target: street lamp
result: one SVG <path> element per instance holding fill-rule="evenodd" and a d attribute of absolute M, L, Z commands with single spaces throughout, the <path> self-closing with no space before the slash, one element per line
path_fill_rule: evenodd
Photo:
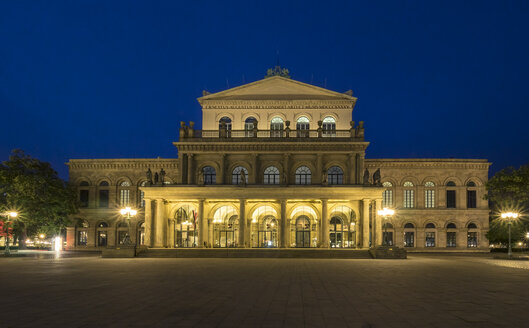
<path fill-rule="evenodd" d="M 5 246 L 5 254 L 6 256 L 10 255 L 9 240 L 9 228 L 8 224 L 9 222 L 17 217 L 18 217 L 18 213 L 14 211 L 10 211 L 3 213 L 6 218 L 5 227 L 5 239 L 6 237 Z"/>
<path fill-rule="evenodd" d="M 519 214 L 520 213 L 512 212 L 505 212 L 501 213 L 501 219 L 507 219 L 508 221 L 508 257 L 511 258 L 512 256 L 511 237 L 511 228 L 512 220 L 518 218 Z"/>
<path fill-rule="evenodd" d="M 378 215 L 383 217 L 384 219 L 384 239 L 383 244 L 384 246 L 388 246 L 387 233 L 387 224 L 386 220 L 390 217 L 394 215 L 395 211 L 393 209 L 383 208 L 382 210 L 378 210 Z"/>
<path fill-rule="evenodd" d="M 120 213 L 121 215 L 127 218 L 128 229 L 128 233 L 126 234 L 124 239 L 123 241 L 123 245 L 129 246 L 132 244 L 130 234 L 131 236 L 131 226 L 130 219 L 137 214 L 137 210 L 131 209 L 130 207 L 126 207 L 122 209 L 121 208 Z"/>

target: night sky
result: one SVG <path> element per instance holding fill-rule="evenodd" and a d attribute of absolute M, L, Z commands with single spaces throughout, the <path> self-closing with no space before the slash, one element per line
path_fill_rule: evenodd
<path fill-rule="evenodd" d="M 280 65 L 289 69 L 294 79 L 341 92 L 352 89 L 358 100 L 352 119 L 365 121 L 366 139 L 371 142 L 367 152 L 368 158 L 485 158 L 493 162 L 492 173 L 506 166 L 529 163 L 529 134 L 526 128 L 529 116 L 529 1 L 359 1 L 355 2 L 265 1 L 260 3 L 212 1 L 54 1 L 0 1 L 0 93 L 1 125 L 0 160 L 6 160 L 12 148 L 20 148 L 39 159 L 50 162 L 62 177 L 67 177 L 66 161 L 71 158 L 93 158 L 176 157 L 176 150 L 170 143 L 177 140 L 179 121 L 195 121 L 200 129 L 201 111 L 197 100 L 203 89 L 215 92 L 263 78 L 267 68 L 274 66 L 279 53 Z"/>

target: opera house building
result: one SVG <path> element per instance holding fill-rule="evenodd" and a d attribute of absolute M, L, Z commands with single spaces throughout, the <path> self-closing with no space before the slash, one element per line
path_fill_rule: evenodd
<path fill-rule="evenodd" d="M 264 79 L 216 93 L 204 92 L 198 100 L 202 108 L 202 130 L 196 129 L 193 121 L 175 124 L 175 158 L 131 159 L 72 159 L 68 161 L 70 180 L 77 187 L 81 208 L 67 231 L 67 244 L 69 249 L 95 249 L 134 244 L 143 249 L 218 248 L 295 248 L 368 249 L 383 245 L 402 248 L 411 251 L 483 251 L 488 249 L 489 208 L 484 196 L 490 163 L 484 159 L 381 159 L 369 158 L 368 139 L 369 123 L 352 121 L 356 100 L 351 91 L 341 93 L 293 80 L 282 70 L 272 70 Z"/>

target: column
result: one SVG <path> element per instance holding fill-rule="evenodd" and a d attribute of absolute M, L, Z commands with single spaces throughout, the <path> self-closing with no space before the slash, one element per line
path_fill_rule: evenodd
<path fill-rule="evenodd" d="M 284 176 L 281 176 L 282 181 L 284 181 L 284 184 L 289 184 L 289 158 L 290 154 L 284 154 L 283 159 L 283 170 L 282 175 Z"/>
<path fill-rule="evenodd" d="M 67 244 L 66 249 L 74 249 L 75 247 L 75 227 L 67 227 L 66 230 L 67 230 L 66 237 L 66 242 Z"/>
<path fill-rule="evenodd" d="M 321 153 L 318 153 L 316 156 L 316 172 L 313 173 L 313 181 L 316 181 L 316 183 L 322 183 L 323 175 L 322 177 L 323 166 L 322 161 L 322 157 Z"/>
<path fill-rule="evenodd" d="M 251 184 L 255 184 L 259 183 L 260 177 L 260 171 L 258 165 L 259 161 L 258 160 L 258 154 L 252 154 L 252 162 L 253 174 L 250 175 L 249 179 L 249 183 Z"/>
<path fill-rule="evenodd" d="M 280 212 L 281 217 L 281 221 L 280 242 L 280 247 L 282 248 L 286 248 L 288 247 L 287 240 L 288 229 L 286 213 L 286 200 L 282 199 L 284 200 L 281 200 L 281 214 Z"/>
<path fill-rule="evenodd" d="M 246 247 L 245 233 L 246 227 L 246 215 L 245 210 L 246 200 L 242 199 L 240 199 L 239 204 L 240 202 L 239 217 L 239 247 L 242 248 Z"/>
<path fill-rule="evenodd" d="M 365 248 L 369 248 L 369 230 L 370 232 L 369 225 L 369 205 L 371 200 L 369 199 L 363 199 L 362 201 L 363 205 L 362 218 L 362 247 Z"/>
<path fill-rule="evenodd" d="M 217 184 L 224 184 L 224 180 L 225 162 L 225 154 L 221 154 L 220 156 L 219 165 L 219 171 L 217 175 L 216 179 Z"/>
<path fill-rule="evenodd" d="M 153 237 L 152 232 L 154 231 L 153 228 L 152 206 L 152 201 L 149 199 L 145 199 L 145 209 L 144 207 L 145 213 L 145 246 L 150 247 L 154 246 L 153 245 Z"/>
<path fill-rule="evenodd" d="M 350 184 L 356 184 L 356 178 L 354 160 L 354 156 L 353 154 L 349 154 L 348 157 L 348 170 L 347 179 L 345 183 Z"/>
<path fill-rule="evenodd" d="M 387 224 L 387 220 L 384 220 L 384 218 L 378 215 L 377 212 L 382 209 L 382 200 L 377 198 L 376 203 L 376 213 L 375 211 L 376 223 L 375 233 L 376 239 L 375 237 L 376 242 L 375 245 L 379 246 L 383 244 L 383 225 L 386 221 Z"/>
<path fill-rule="evenodd" d="M 324 248 L 328 248 L 329 246 L 329 228 L 328 207 L 328 200 L 326 199 L 322 199 L 322 219 L 321 217 L 322 223 L 322 247 Z"/>
<path fill-rule="evenodd" d="M 200 198 L 199 202 L 198 211 L 198 220 L 199 230 L 198 243 L 198 247 L 200 248 L 204 247 L 204 241 L 207 240 L 207 220 L 204 215 L 204 200 Z"/>
<path fill-rule="evenodd" d="M 155 228 L 154 247 L 165 247 L 166 228 L 167 224 L 164 213 L 164 199 L 156 199 L 155 223 Z"/>
<path fill-rule="evenodd" d="M 188 158 L 187 173 L 188 173 L 187 184 L 193 184 L 194 182 L 194 162 L 193 160 L 194 154 L 188 154 Z"/>

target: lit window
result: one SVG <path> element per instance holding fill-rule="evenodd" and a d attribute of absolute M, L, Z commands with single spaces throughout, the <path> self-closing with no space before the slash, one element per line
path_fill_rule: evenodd
<path fill-rule="evenodd" d="M 279 171 L 276 167 L 272 166 L 265 168 L 264 175 L 264 179 L 263 183 L 266 184 L 279 184 L 280 182 L 280 175 Z"/>
<path fill-rule="evenodd" d="M 257 125 L 257 120 L 253 117 L 248 117 L 245 121 L 245 136 L 248 137 L 254 137 L 254 127 L 258 126 Z"/>
<path fill-rule="evenodd" d="M 336 166 L 333 166 L 329 168 L 327 172 L 328 176 L 328 183 L 331 184 L 335 184 L 333 185 L 339 184 L 339 185 L 343 184 L 343 171 L 340 167 Z"/>
<path fill-rule="evenodd" d="M 300 166 L 296 171 L 296 184 L 311 184 L 311 172 L 309 168 L 305 166 Z"/>
<path fill-rule="evenodd" d="M 139 192 L 139 203 L 141 208 L 145 207 L 145 204 L 144 193 L 141 189 Z M 147 181 L 143 181 L 141 184 L 141 186 L 146 186 Z"/>
<path fill-rule="evenodd" d="M 120 185 L 120 206 L 129 206 L 130 202 L 130 190 L 128 189 L 131 185 L 130 182 L 126 181 L 123 181 Z"/>
<path fill-rule="evenodd" d="M 435 187 L 435 185 L 433 182 L 429 181 L 425 183 L 425 188 L 427 188 L 425 191 L 425 207 L 428 208 L 434 208 L 435 206 L 435 190 L 433 189 L 429 189 Z"/>
<path fill-rule="evenodd" d="M 308 118 L 304 116 L 302 116 L 298 118 L 296 126 L 297 133 L 297 137 L 309 137 L 310 124 Z"/>
<path fill-rule="evenodd" d="M 403 207 L 406 208 L 413 208 L 414 206 L 414 190 L 412 189 L 405 189 L 404 192 L 404 202 Z M 406 188 L 409 188 L 414 186 L 412 182 L 408 181 L 407 181 L 402 185 Z"/>
<path fill-rule="evenodd" d="M 244 172 L 245 182 L 246 183 L 248 183 L 248 173 L 247 169 L 241 166 L 237 166 L 232 172 L 232 184 L 236 185 L 240 184 L 242 180 L 241 177 L 241 172 Z"/>
<path fill-rule="evenodd" d="M 450 232 L 447 232 L 447 247 L 456 247 L 456 232 L 452 231 L 448 231 Z"/>
<path fill-rule="evenodd" d="M 336 122 L 334 118 L 330 116 L 328 116 L 323 119 L 322 126 L 323 132 L 323 136 L 335 136 L 336 134 Z"/>
<path fill-rule="evenodd" d="M 383 193 L 382 207 L 393 207 L 393 190 L 391 189 L 386 189 Z M 384 188 L 392 188 L 393 186 L 391 182 L 390 182 L 387 181 L 382 184 Z"/>
<path fill-rule="evenodd" d="M 280 137 L 282 136 L 283 124 L 284 123 L 282 118 L 278 117 L 274 117 L 271 121 L 270 128 L 271 132 L 270 130 L 271 137 Z"/>
<path fill-rule="evenodd" d="M 428 247 L 435 247 L 435 232 L 426 232 L 425 241 L 425 246 Z"/>

